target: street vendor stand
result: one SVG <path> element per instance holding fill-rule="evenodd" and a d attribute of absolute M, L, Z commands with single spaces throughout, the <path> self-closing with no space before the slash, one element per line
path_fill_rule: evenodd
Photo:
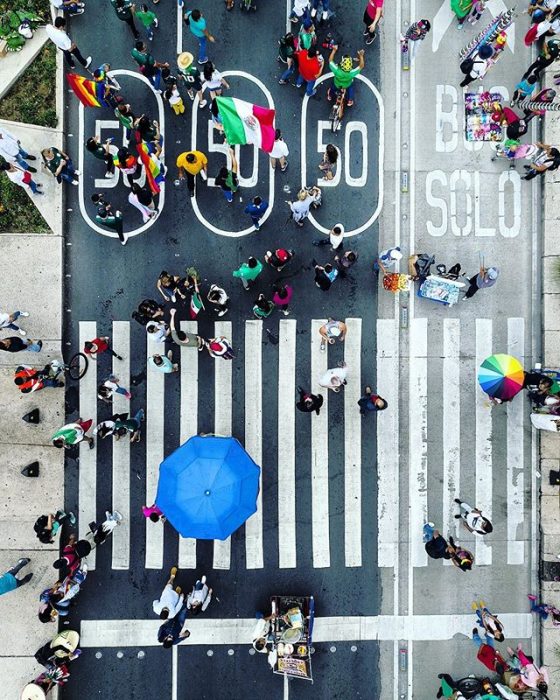
<path fill-rule="evenodd" d="M 432 300 L 450 306 L 454 305 L 459 299 L 461 289 L 465 287 L 465 283 L 452 279 L 435 275 L 429 275 L 422 283 L 419 287 L 417 292 L 417 296 Z"/>
<path fill-rule="evenodd" d="M 314 596 L 272 596 L 271 601 L 271 607 L 274 614 L 272 633 L 273 639 L 273 648 L 277 655 L 272 672 L 294 678 L 306 679 L 312 682 L 311 654 L 312 636 L 314 617 Z"/>

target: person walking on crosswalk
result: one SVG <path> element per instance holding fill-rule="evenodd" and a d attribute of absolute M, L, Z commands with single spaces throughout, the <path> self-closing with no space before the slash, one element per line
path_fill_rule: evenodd
<path fill-rule="evenodd" d="M 153 610 L 156 615 L 159 615 L 160 619 L 165 620 L 174 618 L 179 612 L 183 606 L 185 597 L 180 587 L 174 587 L 174 581 L 178 570 L 175 566 L 170 569 L 170 576 L 159 598 L 153 601 Z"/>
<path fill-rule="evenodd" d="M 341 321 L 337 321 L 331 318 L 328 318 L 327 322 L 318 329 L 321 336 L 321 340 L 320 351 L 325 351 L 327 343 L 333 345 L 338 337 L 339 342 L 343 342 L 346 336 L 347 331 L 347 327 L 345 323 Z"/>
<path fill-rule="evenodd" d="M 305 391 L 302 387 L 298 387 L 299 396 L 299 400 L 296 404 L 296 408 L 300 411 L 309 413 L 314 412 L 318 415 L 320 414 L 320 410 L 324 401 L 322 394 L 315 394 Z"/>
<path fill-rule="evenodd" d="M 116 416 L 115 425 L 116 440 L 120 439 L 121 434 L 129 433 L 131 435 L 130 440 L 131 443 L 140 442 L 141 436 L 141 425 L 145 414 L 144 409 L 139 409 L 135 415 L 132 418 L 128 418 L 128 414 L 123 414 L 119 416 Z"/>
<path fill-rule="evenodd" d="M 155 342 L 159 342 L 164 343 L 170 334 L 171 333 L 170 329 L 167 324 L 163 321 L 149 320 L 146 325 L 146 332 L 151 335 Z"/>
<path fill-rule="evenodd" d="M 345 363 L 341 363 L 338 367 L 329 369 L 323 374 L 319 380 L 319 385 L 325 388 L 331 389 L 333 392 L 338 393 L 347 383 L 347 373 L 348 371 Z"/>
<path fill-rule="evenodd" d="M 127 389 L 119 385 L 119 379 L 112 374 L 98 386 L 98 398 L 107 403 L 111 403 L 114 394 L 119 394 L 124 396 L 125 398 L 130 399 L 132 395 Z"/>
<path fill-rule="evenodd" d="M 227 360 L 231 360 L 235 357 L 233 349 L 228 340 L 223 335 L 206 341 L 206 347 L 211 357 L 216 358 L 221 357 Z"/>
<path fill-rule="evenodd" d="M 490 521 L 486 518 L 482 516 L 482 512 L 478 509 L 471 506 L 467 503 L 456 497 L 455 502 L 459 505 L 460 513 L 453 516 L 457 519 L 461 518 L 466 528 L 471 532 L 476 534 L 485 535 L 490 533 L 493 531 L 493 527 Z"/>
<path fill-rule="evenodd" d="M 228 308 L 229 298 L 225 290 L 221 287 L 215 284 L 212 284 L 208 292 L 207 299 L 216 309 L 220 317 L 224 315 L 228 312 Z"/>
<path fill-rule="evenodd" d="M 205 342 L 203 338 L 195 333 L 185 332 L 180 330 L 176 330 L 175 319 L 176 309 L 170 309 L 170 325 L 171 339 L 178 345 L 182 347 L 190 347 L 199 351 L 200 351 L 204 348 Z"/>
<path fill-rule="evenodd" d="M 360 408 L 360 413 L 364 416 L 369 412 L 376 412 L 384 410 L 388 407 L 387 401 L 377 394 L 374 394 L 370 386 L 366 386 L 364 390 L 364 395 L 359 399 L 358 404 Z"/>
<path fill-rule="evenodd" d="M 80 417 L 76 422 L 67 424 L 63 426 L 55 432 L 51 439 L 53 446 L 59 448 L 64 448 L 68 449 L 77 445 L 84 440 L 89 443 L 89 448 L 93 450 L 94 444 L 93 438 L 86 435 L 93 423 L 92 419 L 84 421 Z"/>
<path fill-rule="evenodd" d="M 89 341 L 85 341 L 83 351 L 89 359 L 97 360 L 98 356 L 106 352 L 107 352 L 113 357 L 119 360 L 123 360 L 123 357 L 119 355 L 112 349 L 109 336 L 101 336 Z"/>
<path fill-rule="evenodd" d="M 154 354 L 149 358 L 148 363 L 149 365 L 158 371 L 164 373 L 175 373 L 179 371 L 179 366 L 177 363 L 173 363 L 172 358 L 172 352 L 170 349 L 166 355 Z"/>
<path fill-rule="evenodd" d="M 213 589 L 208 587 L 207 582 L 206 584 L 207 578 L 204 574 L 201 579 L 197 580 L 191 592 L 188 596 L 186 602 L 186 608 L 191 611 L 191 615 L 196 615 L 206 610 L 211 601 Z"/>

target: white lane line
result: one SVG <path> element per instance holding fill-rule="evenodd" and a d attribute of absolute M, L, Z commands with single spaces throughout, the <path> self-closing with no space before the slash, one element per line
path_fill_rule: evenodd
<path fill-rule="evenodd" d="M 288 677 L 286 673 L 284 673 L 283 697 L 283 700 L 289 700 L 289 681 Z"/>
<path fill-rule="evenodd" d="M 443 441 L 443 508 L 442 529 L 443 533 L 454 533 L 459 539 L 460 533 L 460 520 L 455 519 L 454 515 L 458 512 L 454 499 L 460 497 L 460 432 L 461 428 L 460 417 L 460 319 L 443 319 L 443 365 L 442 388 L 442 404 L 444 408 Z M 444 564 L 452 565 L 450 560 L 444 560 Z"/>
<path fill-rule="evenodd" d="M 180 351 L 180 381 L 181 395 L 180 408 L 180 443 L 182 444 L 198 433 L 198 364 L 199 354 L 198 349 L 181 346 Z M 180 569 L 196 569 L 196 540 L 192 538 L 184 538 L 179 535 L 179 548 L 178 561 Z M 183 332 L 198 333 L 198 324 L 194 321 L 181 321 L 180 327 Z M 173 351 L 175 356 L 178 350 L 174 344 Z"/>
<path fill-rule="evenodd" d="M 178 649 L 177 645 L 172 647 L 172 700 L 178 700 Z"/>
<path fill-rule="evenodd" d="M 279 326 L 278 393 L 278 530 L 279 568 L 296 568 L 296 501 L 295 438 L 295 411 L 294 396 L 296 353 L 296 320 L 280 320 Z"/>
<path fill-rule="evenodd" d="M 363 224 L 355 229 L 345 232 L 345 237 L 354 236 L 370 228 L 379 216 L 383 207 L 384 187 L 383 169 L 384 165 L 384 103 L 381 95 L 374 84 L 365 75 L 361 74 L 355 77 L 367 86 L 377 100 L 379 116 L 378 167 L 377 175 L 378 193 L 376 208 L 370 218 Z M 306 186 L 307 168 L 307 161 L 306 157 L 307 151 L 307 108 L 310 97 L 304 94 L 302 107 L 301 128 L 301 170 L 302 186 Z M 310 212 L 308 219 L 316 229 L 327 234 L 330 230 L 319 224 Z M 316 87 L 323 82 L 332 78 L 333 74 L 328 72 L 316 81 Z M 364 135 L 364 157 L 369 157 L 368 150 L 367 135 Z"/>
<path fill-rule="evenodd" d="M 155 502 L 159 473 L 159 467 L 164 458 L 164 388 L 165 374 L 146 364 L 147 381 L 146 398 L 145 432 L 146 448 L 146 505 L 150 506 Z M 163 565 L 164 527 L 155 527 L 153 522 L 147 517 L 145 525 L 146 529 L 146 543 L 145 568 L 152 569 L 161 569 Z M 165 344 L 156 342 L 151 335 L 147 333 L 147 359 L 154 354 L 161 354 L 165 352 Z"/>
<path fill-rule="evenodd" d="M 426 318 L 413 318 L 410 323 L 410 331 L 409 424 L 409 531 L 412 567 L 427 567 L 427 554 L 424 547 L 422 534 L 423 524 L 428 520 L 427 503 L 427 338 L 428 324 Z"/>
<path fill-rule="evenodd" d="M 313 562 L 314 568 L 323 568 L 330 567 L 329 475 L 328 470 L 328 391 L 318 384 L 319 379 L 327 369 L 327 351 L 320 351 L 320 345 L 321 337 L 318 329 L 325 323 L 326 320 L 311 320 L 311 392 L 315 394 L 322 394 L 324 401 L 319 415 L 312 414 L 311 418 L 312 484 L 312 540 Z"/>
<path fill-rule="evenodd" d="M 162 98 L 153 88 L 150 82 L 142 75 L 133 71 L 122 69 L 109 71 L 109 75 L 115 77 L 123 75 L 137 79 L 145 83 L 153 94 L 158 107 L 159 122 L 161 133 L 165 134 L 165 117 Z M 116 233 L 98 226 L 96 222 L 89 217 L 84 198 L 84 179 L 82 176 L 79 180 L 78 194 L 80 211 L 85 222 L 89 227 L 98 233 L 107 237 L 118 238 Z M 79 127 L 79 170 L 84 174 L 84 159 L 85 143 L 89 135 L 85 135 L 84 114 L 84 106 L 80 103 L 78 107 Z M 129 237 L 135 236 L 145 231 L 155 224 L 155 220 L 151 219 L 138 228 L 126 232 Z M 162 211 L 165 203 L 165 183 L 161 183 L 157 210 Z M 160 159 L 164 164 L 165 145 L 164 141 Z M 117 178 L 115 185 L 119 182 Z"/>
<path fill-rule="evenodd" d="M 198 205 L 196 194 L 190 200 L 195 214 L 199 221 L 204 227 L 217 234 L 222 236 L 235 238 L 245 236 L 255 231 L 254 225 L 239 231 L 227 231 L 219 228 L 208 221 L 202 213 Z M 269 109 L 275 109 L 273 98 L 270 92 L 264 83 L 254 76 L 243 71 L 233 70 L 222 72 L 223 77 L 242 77 L 256 84 L 262 91 L 267 100 Z M 275 180 L 274 176 L 275 172 L 272 168 L 268 159 L 267 163 L 269 178 L 269 183 L 268 198 L 269 206 L 261 221 L 261 225 L 267 221 L 271 214 L 274 205 L 275 189 Z M 191 136 L 192 150 L 196 150 L 197 146 L 198 120 L 199 112 L 203 111 L 198 109 L 199 100 L 196 95 L 192 105 L 192 121 Z M 226 164 L 230 165 L 230 160 L 228 155 Z M 207 151 L 206 147 L 201 147 L 200 150 Z M 214 151 L 220 150 L 217 146 Z M 252 145 L 249 148 L 253 149 Z"/>
<path fill-rule="evenodd" d="M 89 528 L 89 522 L 96 521 L 97 515 L 96 501 L 97 455 L 97 443 L 91 451 L 87 442 L 83 441 L 79 446 L 79 526 L 78 531 L 80 539 L 84 538 Z M 97 423 L 97 364 L 98 360 L 90 360 L 88 370 L 79 383 L 79 414 L 83 420 L 93 419 L 92 430 Z M 85 342 L 97 338 L 97 327 L 95 322 L 87 321 L 79 321 L 79 350 L 83 350 Z M 88 566 L 90 570 L 95 570 L 96 552 L 94 548 L 88 556 Z"/>
<path fill-rule="evenodd" d="M 507 404 L 507 564 L 512 565 L 519 565 L 524 563 L 524 552 L 525 548 L 523 527 L 524 519 L 524 403 L 521 396 Z M 523 318 L 508 318 L 508 354 L 515 356 L 523 363 L 525 355 L 524 348 L 524 335 L 525 331 Z"/>
<path fill-rule="evenodd" d="M 291 30 L 291 24 L 290 17 L 292 4 L 291 0 L 286 0 L 286 33 L 290 32 Z"/>
<path fill-rule="evenodd" d="M 399 332 L 398 319 L 393 319 L 378 319 L 377 324 L 377 375 L 376 384 L 372 389 L 389 402 L 387 410 L 380 414 L 377 421 L 377 472 L 378 494 L 378 567 L 395 567 L 398 556 L 399 500 L 399 393 L 398 380 L 399 374 L 398 337 Z M 362 420 L 368 420 L 367 416 Z"/>
<path fill-rule="evenodd" d="M 476 481 L 475 506 L 482 510 L 483 514 L 491 520 L 492 514 L 492 409 L 487 396 L 479 386 L 477 377 L 478 369 L 483 360 L 492 354 L 492 320 L 477 318 L 475 328 L 476 345 L 475 356 L 474 380 L 475 386 L 475 447 Z M 492 550 L 482 537 L 477 536 L 475 542 L 475 565 L 490 565 L 492 561 Z"/>
<path fill-rule="evenodd" d="M 177 2 L 177 41 L 176 50 L 177 56 L 183 52 L 183 11 L 183 2 Z"/>
<path fill-rule="evenodd" d="M 348 330 L 344 343 L 344 356 L 348 369 L 347 384 L 344 390 L 344 432 L 345 454 L 344 502 L 345 526 L 345 566 L 350 567 L 358 567 L 362 565 L 362 505 L 361 482 L 361 417 L 357 403 L 361 395 L 361 343 L 362 319 L 348 317 L 345 321 Z"/>
<path fill-rule="evenodd" d="M 421 641 L 438 641 L 451 640 L 457 633 L 471 637 L 474 614 L 458 615 L 436 615 L 394 616 L 316 617 L 313 632 L 313 641 L 317 643 L 361 641 L 390 641 L 402 639 Z M 82 620 L 80 627 L 80 644 L 82 648 L 149 647 L 158 645 L 157 632 L 162 620 L 152 619 L 115 619 L 111 620 Z M 251 645 L 251 633 L 255 624 L 254 618 L 235 618 L 219 619 L 190 617 L 188 627 L 192 635 L 181 646 Z M 532 635 L 531 613 L 502 613 L 498 609 L 497 613 L 512 639 L 530 639 Z"/>
<path fill-rule="evenodd" d="M 215 367 L 215 426 L 214 431 L 217 435 L 232 436 L 232 365 L 233 360 L 225 360 L 219 357 L 214 359 Z M 225 570 L 230 568 L 231 556 L 231 540 L 229 536 L 225 541 L 214 540 L 213 568 Z M 232 322 L 215 322 L 215 337 L 225 336 L 233 346 L 232 327 Z"/>
<path fill-rule="evenodd" d="M 112 509 L 120 512 L 124 516 L 120 526 L 115 529 L 111 538 L 112 544 L 112 568 L 120 570 L 128 569 L 130 562 L 130 540 L 131 524 L 130 501 L 130 440 L 125 438 L 118 441 L 113 440 L 112 485 Z M 113 321 L 112 347 L 116 353 L 123 357 L 122 361 L 113 357 L 113 374 L 120 379 L 121 385 L 130 389 L 130 322 Z M 113 400 L 113 413 L 126 413 L 131 412 L 131 401 L 120 394 L 115 394 Z"/>
<path fill-rule="evenodd" d="M 245 448 L 254 461 L 261 467 L 260 484 L 257 502 L 257 510 L 248 520 L 245 525 L 246 569 L 252 569 L 264 568 L 263 536 L 262 487 L 262 438 L 263 434 L 262 425 L 262 320 L 247 320 L 245 326 Z"/>

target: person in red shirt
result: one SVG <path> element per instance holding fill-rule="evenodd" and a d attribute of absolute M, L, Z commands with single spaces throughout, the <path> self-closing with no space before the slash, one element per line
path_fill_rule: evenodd
<path fill-rule="evenodd" d="M 304 80 L 307 84 L 306 91 L 306 95 L 310 97 L 316 95 L 315 82 L 323 72 L 324 64 L 324 59 L 318 52 L 315 46 L 311 46 L 308 50 L 303 49 L 299 50 L 294 54 L 297 58 L 299 71 L 296 87 L 302 87 Z"/>
<path fill-rule="evenodd" d="M 384 0 L 369 0 L 365 10 L 363 20 L 365 26 L 364 35 L 366 38 L 366 44 L 369 45 L 375 40 L 377 27 L 383 13 L 383 6 Z"/>
<path fill-rule="evenodd" d="M 120 360 L 124 359 L 121 356 L 114 352 L 110 345 L 110 340 L 108 336 L 95 338 L 94 340 L 85 342 L 83 351 L 90 359 L 97 359 L 97 356 L 107 351 L 114 357 Z"/>

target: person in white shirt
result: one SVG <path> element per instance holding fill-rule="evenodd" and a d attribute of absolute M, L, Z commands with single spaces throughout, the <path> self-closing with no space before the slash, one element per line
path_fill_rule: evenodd
<path fill-rule="evenodd" d="M 289 163 L 286 159 L 289 154 L 289 150 L 283 138 L 280 130 L 276 128 L 275 135 L 275 141 L 272 150 L 269 155 L 272 168 L 276 169 L 276 161 L 278 158 L 280 165 L 280 169 L 283 173 L 287 168 Z"/>
<path fill-rule="evenodd" d="M 170 334 L 170 329 L 164 321 L 155 321 L 151 320 L 146 325 L 146 332 L 152 335 L 155 342 L 164 342 Z"/>
<path fill-rule="evenodd" d="M 191 615 L 196 615 L 200 612 L 204 612 L 207 608 L 212 598 L 212 589 L 207 586 L 206 582 L 207 578 L 204 574 L 201 579 L 197 580 L 191 592 L 187 598 L 186 604 L 187 609 L 191 610 Z"/>
<path fill-rule="evenodd" d="M 38 189 L 43 186 L 41 183 L 37 183 L 33 181 L 31 174 L 28 170 L 23 170 L 19 167 L 14 166 L 13 163 L 8 162 L 4 162 L 0 164 L 0 171 L 4 171 L 9 179 L 16 184 L 25 189 L 30 189 L 32 193 L 40 195 L 45 194 Z"/>
<path fill-rule="evenodd" d="M 333 392 L 338 393 L 347 383 L 347 368 L 344 363 L 343 366 L 329 369 L 323 374 L 319 380 L 319 385 L 325 388 L 331 389 Z"/>
<path fill-rule="evenodd" d="M 9 163 L 17 163 L 23 169 L 33 173 L 37 172 L 36 168 L 30 166 L 25 160 L 36 160 L 36 156 L 28 154 L 22 147 L 20 143 L 15 136 L 14 136 L 4 128 L 0 128 L 0 156 Z"/>
<path fill-rule="evenodd" d="M 456 497 L 455 502 L 460 506 L 460 513 L 455 515 L 456 519 L 462 518 L 464 524 L 468 530 L 476 534 L 485 535 L 493 531 L 493 526 L 487 518 L 483 517 L 480 510 L 469 505 L 468 503 L 462 501 Z"/>
<path fill-rule="evenodd" d="M 552 414 L 538 413 L 530 413 L 531 424 L 537 429 L 539 429 L 554 432 L 560 432 L 560 416 Z"/>
<path fill-rule="evenodd" d="M 267 653 L 270 651 L 267 647 L 272 630 L 272 621 L 274 618 L 274 614 L 267 617 L 263 616 L 262 613 L 257 613 L 257 620 L 252 635 L 252 647 L 259 653 Z"/>
<path fill-rule="evenodd" d="M 15 311 L 10 314 L 4 313 L 0 313 L 0 329 L 8 329 L 18 331 L 20 335 L 25 336 L 26 332 L 20 327 L 14 323 L 18 318 L 23 317 L 28 317 L 30 313 L 23 311 Z"/>
<path fill-rule="evenodd" d="M 329 232 L 329 240 L 331 245 L 331 249 L 334 250 L 340 249 L 342 251 L 342 246 L 344 238 L 345 232 L 344 226 L 338 222 Z"/>
<path fill-rule="evenodd" d="M 70 38 L 66 32 L 66 20 L 60 16 L 55 19 L 54 25 L 50 24 L 46 24 L 46 33 L 49 38 L 63 53 L 68 64 L 71 68 L 75 68 L 76 66 L 73 60 L 73 56 L 87 69 L 90 65 L 93 57 L 89 56 L 86 60 L 82 55 L 77 46 Z"/>
<path fill-rule="evenodd" d="M 173 619 L 179 612 L 183 606 L 184 602 L 184 595 L 181 591 L 180 587 L 173 588 L 174 580 L 177 573 L 177 567 L 172 567 L 170 571 L 170 577 L 159 599 L 153 601 L 153 610 L 162 620 Z"/>

